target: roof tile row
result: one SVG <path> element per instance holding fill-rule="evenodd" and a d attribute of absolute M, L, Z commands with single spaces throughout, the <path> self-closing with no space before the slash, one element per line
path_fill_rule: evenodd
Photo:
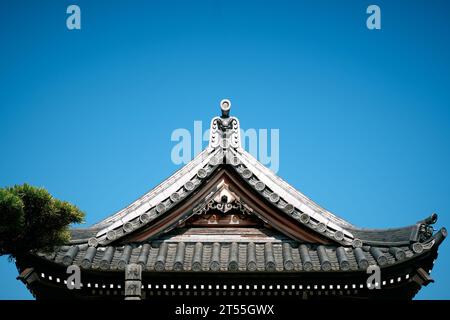
<path fill-rule="evenodd" d="M 408 247 L 393 247 L 389 248 L 367 247 L 359 248 L 301 244 L 289 241 L 281 242 L 254 242 L 242 243 L 238 242 L 220 243 L 188 242 L 168 242 L 146 243 L 138 246 L 128 245 L 120 247 L 89 247 L 77 245 L 62 247 L 51 257 L 45 256 L 57 263 L 65 265 L 77 264 L 84 269 L 115 270 L 123 270 L 128 263 L 137 263 L 142 265 L 145 271 L 154 271 L 158 272 L 169 271 L 216 272 L 220 271 L 239 272 L 263 272 L 344 271 L 353 271 L 364 270 L 370 265 L 375 265 L 383 266 L 397 263 L 418 254 Z"/>

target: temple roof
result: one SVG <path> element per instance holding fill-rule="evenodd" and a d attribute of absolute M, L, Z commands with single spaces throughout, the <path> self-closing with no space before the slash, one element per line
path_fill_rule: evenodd
<path fill-rule="evenodd" d="M 229 115 L 231 104 L 228 99 L 221 102 L 222 115 L 211 120 L 209 146 L 190 162 L 160 184 L 125 208 L 89 228 L 72 230 L 72 244 L 87 244 L 91 246 L 106 246 L 112 243 L 119 243 L 121 239 L 146 228 L 167 215 L 184 201 L 200 191 L 205 183 L 224 169 L 237 175 L 247 184 L 247 188 L 258 195 L 281 215 L 295 220 L 302 226 L 334 243 L 355 248 L 365 245 L 389 246 L 403 246 L 430 239 L 433 234 L 432 224 L 438 219 L 436 213 L 428 218 L 405 227 L 390 229 L 366 229 L 355 226 L 320 206 L 279 177 L 242 148 L 239 119 Z M 189 214 L 196 214 L 191 206 Z M 167 231 L 174 227 L 168 225 Z"/>
<path fill-rule="evenodd" d="M 77 296 L 84 297 L 99 295 L 107 288 L 121 289 L 125 267 L 140 264 L 145 282 L 140 286 L 152 293 L 153 284 L 158 295 L 158 284 L 181 287 L 196 279 L 212 288 L 212 283 L 224 287 L 238 279 L 248 287 L 247 279 L 258 279 L 263 289 L 269 279 L 288 280 L 308 296 L 313 294 L 310 289 L 324 290 L 328 294 L 327 288 L 346 289 L 352 287 L 353 291 L 345 290 L 345 294 L 356 297 L 378 295 L 370 292 L 366 274 L 375 265 L 384 271 L 380 285 L 386 291 L 379 295 L 389 297 L 413 297 L 421 287 L 433 281 L 429 274 L 437 257 L 439 246 L 448 234 L 445 228 L 435 231 L 433 227 L 437 220 L 436 214 L 402 228 L 366 229 L 355 226 L 320 206 L 280 178 L 242 148 L 239 120 L 229 115 L 231 103 L 224 99 L 221 103 L 222 115 L 211 120 L 210 145 L 191 161 L 160 184 L 122 210 L 88 228 L 71 230 L 72 236 L 70 243 L 56 248 L 52 253 L 32 253 L 17 260 L 21 279 L 29 285 L 36 283 L 31 289 L 43 296 L 69 294 L 62 282 L 68 266 L 75 265 L 81 267 L 86 287 Z M 368 290 L 361 294 L 356 290 L 361 289 Z"/>

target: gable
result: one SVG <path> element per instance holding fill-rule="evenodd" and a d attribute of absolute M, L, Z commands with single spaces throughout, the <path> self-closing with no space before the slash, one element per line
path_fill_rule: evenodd
<path fill-rule="evenodd" d="M 258 227 L 265 226 L 271 228 L 292 239 L 303 242 L 325 244 L 331 241 L 320 234 L 304 227 L 296 220 L 277 209 L 273 207 L 269 201 L 248 187 L 236 173 L 227 166 L 221 166 L 209 179 L 204 181 L 196 192 L 192 194 L 177 206 L 166 212 L 144 227 L 120 239 L 121 242 L 143 242 L 161 236 L 178 227 L 191 226 L 212 227 L 217 228 L 219 224 L 224 227 L 236 227 L 243 225 Z"/>

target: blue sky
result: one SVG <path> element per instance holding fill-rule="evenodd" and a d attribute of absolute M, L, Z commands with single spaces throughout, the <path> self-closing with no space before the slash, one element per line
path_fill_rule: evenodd
<path fill-rule="evenodd" d="M 178 128 L 193 130 L 194 120 L 202 120 L 206 130 L 212 117 L 219 114 L 218 102 L 224 97 L 232 100 L 232 114 L 240 118 L 242 128 L 280 129 L 280 176 L 326 208 L 357 225 L 367 227 L 392 227 L 412 224 L 434 212 L 439 214 L 438 226 L 450 227 L 450 59 L 449 1 L 364 1 L 360 0 L 330 1 L 124 1 L 37 1 L 7 0 L 0 3 L 0 186 L 27 183 L 47 188 L 54 196 L 74 203 L 87 213 L 86 225 L 96 222 L 122 208 L 166 178 L 179 167 L 171 162 L 171 133 Z M 449 299 L 450 259 L 448 240 L 443 243 L 432 276 L 437 282 L 422 289 L 417 299 Z M 32 297 L 18 280 L 15 266 L 4 257 L 0 259 L 0 299 L 27 299 Z M 82 30 L 69 31 L 66 27 L 66 7 L 71 4 L 80 5 L 82 15 Z M 366 28 L 366 7 L 377 3 L 381 8 L 382 30 L 371 31 Z"/>

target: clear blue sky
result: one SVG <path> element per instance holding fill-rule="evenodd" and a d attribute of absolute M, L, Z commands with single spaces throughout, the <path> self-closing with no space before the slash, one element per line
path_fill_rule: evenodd
<path fill-rule="evenodd" d="M 5 0 L 0 2 L 0 186 L 27 183 L 47 188 L 54 196 L 74 203 L 87 213 L 87 225 L 94 223 L 122 208 L 163 180 L 178 168 L 170 160 L 172 130 L 179 128 L 193 129 L 193 120 L 202 120 L 206 128 L 211 118 L 219 113 L 218 102 L 226 96 L 233 101 L 232 113 L 240 118 L 242 128 L 276 128 L 280 130 L 280 176 L 325 207 L 355 224 L 366 227 L 392 227 L 412 224 L 434 212 L 439 214 L 438 226 L 450 227 L 450 47 L 450 1 L 366 1 L 362 0 L 328 1 L 124 1 L 31 1 Z M 437 281 L 423 289 L 417 298 L 450 298 L 450 255 L 448 239 L 441 247 L 439 258 L 431 276 Z M 16 267 L 3 256 L 0 260 L 0 299 L 31 298 L 24 286 L 18 281 Z M 382 12 L 382 31 L 370 31 L 365 27 L 366 7 L 378 3 Z M 82 30 L 70 31 L 65 27 L 66 9 L 69 4 L 79 4 L 82 12 Z"/>

